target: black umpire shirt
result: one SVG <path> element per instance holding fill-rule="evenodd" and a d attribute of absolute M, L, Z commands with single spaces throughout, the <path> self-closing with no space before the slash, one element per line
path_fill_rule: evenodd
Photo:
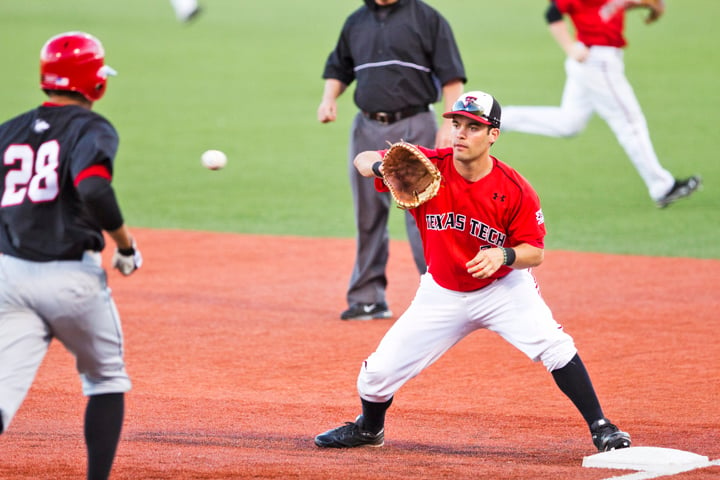
<path fill-rule="evenodd" d="M 345 22 L 336 46 L 327 59 L 323 77 L 336 79 L 348 85 L 357 80 L 354 98 L 356 105 L 362 110 L 368 112 L 392 112 L 416 106 L 428 105 L 440 101 L 442 85 L 456 79 L 466 82 L 464 67 L 449 23 L 436 10 L 419 0 L 400 0 L 394 4 L 382 7 L 377 5 L 373 0 L 365 0 L 365 5 L 351 14 Z"/>
<path fill-rule="evenodd" d="M 0 124 L 0 153 L 3 157 L 0 170 L 0 252 L 33 261 L 79 260 L 85 250 L 101 251 L 105 245 L 102 230 L 96 219 L 87 209 L 75 185 L 86 176 L 100 175 L 108 178 L 112 175 L 114 158 L 118 147 L 118 135 L 113 126 L 102 116 L 79 106 L 41 106 Z M 114 203 L 114 194 L 109 202 Z"/>

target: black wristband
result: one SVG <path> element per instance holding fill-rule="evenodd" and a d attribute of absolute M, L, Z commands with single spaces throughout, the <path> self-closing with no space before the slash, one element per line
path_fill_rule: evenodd
<path fill-rule="evenodd" d="M 381 178 L 383 176 L 380 170 L 382 163 L 381 161 L 376 161 L 372 166 L 372 170 L 375 176 Z"/>
<path fill-rule="evenodd" d="M 510 266 L 515 262 L 516 258 L 516 253 L 514 249 L 512 248 L 506 248 L 502 247 L 503 255 L 503 265 Z"/>
<path fill-rule="evenodd" d="M 135 250 L 134 247 L 131 247 L 127 248 L 118 248 L 118 253 L 124 256 L 131 256 L 135 254 Z"/>

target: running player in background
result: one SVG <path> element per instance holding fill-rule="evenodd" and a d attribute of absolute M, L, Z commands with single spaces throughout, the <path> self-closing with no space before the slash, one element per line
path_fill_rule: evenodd
<path fill-rule="evenodd" d="M 645 116 L 624 71 L 624 49 L 626 45 L 624 34 L 625 8 L 633 5 L 632 0 L 551 0 L 545 16 L 552 36 L 567 55 L 565 62 L 566 81 L 560 106 L 509 106 L 504 109 L 503 131 L 513 131 L 557 137 L 570 137 L 583 131 L 594 112 L 606 121 L 647 187 L 649 195 L 658 207 L 663 208 L 679 199 L 691 195 L 702 184 L 699 175 L 678 180 L 660 164 L 651 141 Z M 576 39 L 572 37 L 564 17 L 568 14 L 576 30 Z"/>
<path fill-rule="evenodd" d="M 104 229 L 116 245 L 112 266 L 128 276 L 142 264 L 142 258 L 125 224 L 111 184 L 118 137 L 114 128 L 105 118 L 91 111 L 93 104 L 105 94 L 107 76 L 115 72 L 104 63 L 104 50 L 98 39 L 83 32 L 69 32 L 50 38 L 41 49 L 41 87 L 49 98 L 45 103 L 0 125 L 0 315 L 0 433 L 7 429 L 29 390 L 52 339 L 56 338 L 74 355 L 84 394 L 89 397 L 85 413 L 84 431 L 88 460 L 87 479 L 107 479 L 111 470 L 124 418 L 124 393 L 131 388 L 123 357 L 123 340 L 119 318 L 101 263 L 101 251 L 105 248 Z"/>
<path fill-rule="evenodd" d="M 432 149 L 418 147 L 437 165 L 443 176 L 442 187 L 435 197 L 411 211 L 421 232 L 428 269 L 410 306 L 388 331 L 375 351 L 363 362 L 357 382 L 363 412 L 355 421 L 318 435 L 314 440 L 318 447 L 339 448 L 383 445 L 385 414 L 399 388 L 437 360 L 454 345 L 475 330 L 486 329 L 495 332 L 534 361 L 542 361 L 563 393 L 574 403 L 589 427 L 594 445 L 600 451 L 630 447 L 630 437 L 605 418 L 589 376 L 572 339 L 555 320 L 540 294 L 530 268 L 540 265 L 544 257 L 545 224 L 538 196 L 530 184 L 513 168 L 490 155 L 489 150 L 500 134 L 501 106 L 490 94 L 477 91 L 463 94 L 443 117 L 452 119 L 452 148 Z M 364 151 L 355 158 L 354 164 L 362 176 L 372 177 L 385 151 Z M 375 178 L 376 189 L 388 191 L 380 178 Z"/>

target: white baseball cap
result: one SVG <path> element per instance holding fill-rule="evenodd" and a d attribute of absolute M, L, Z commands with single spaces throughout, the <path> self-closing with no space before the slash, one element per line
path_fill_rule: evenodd
<path fill-rule="evenodd" d="M 499 104 L 495 98 L 489 94 L 481 91 L 471 91 L 460 96 L 453 105 L 452 110 L 443 114 L 443 118 L 451 118 L 455 115 L 461 115 L 486 125 L 490 125 L 495 128 L 500 128 L 501 108 Z"/>

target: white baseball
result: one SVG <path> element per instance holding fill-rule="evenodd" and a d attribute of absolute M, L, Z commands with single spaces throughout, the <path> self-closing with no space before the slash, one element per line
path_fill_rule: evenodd
<path fill-rule="evenodd" d="M 227 157 L 225 153 L 219 150 L 215 150 L 211 149 L 204 152 L 201 157 L 201 162 L 203 166 L 211 170 L 217 170 L 223 168 L 227 163 Z"/>

